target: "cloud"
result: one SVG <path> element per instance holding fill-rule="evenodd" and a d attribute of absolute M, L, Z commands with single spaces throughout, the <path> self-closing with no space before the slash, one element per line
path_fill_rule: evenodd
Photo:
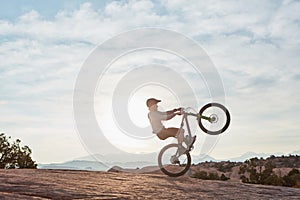
<path fill-rule="evenodd" d="M 0 119 L 2 127 L 10 127 L 11 134 L 23 138 L 22 134 L 29 134 L 34 131 L 35 136 L 47 129 L 47 121 L 53 127 L 47 131 L 47 137 L 51 138 L 51 132 L 56 132 L 66 137 L 74 137 L 72 117 L 72 99 L 74 84 L 82 63 L 96 45 L 121 32 L 140 27 L 160 27 L 177 31 L 185 34 L 199 43 L 206 51 L 219 70 L 224 82 L 228 104 L 232 111 L 233 117 L 239 124 L 233 124 L 231 129 L 232 135 L 238 138 L 227 136 L 233 140 L 232 145 L 243 142 L 241 132 L 265 132 L 269 134 L 277 131 L 271 124 L 281 124 L 291 130 L 300 131 L 296 126 L 300 98 L 297 92 L 299 87 L 300 40 L 299 13 L 300 1 L 294 1 L 216 1 L 198 1 L 165 0 L 161 1 L 112 1 L 99 8 L 90 3 L 84 3 L 75 9 L 58 9 L 53 18 L 45 17 L 42 11 L 30 10 L 13 20 L 0 19 L 0 77 L 1 81 L 0 92 L 0 106 L 2 113 Z M 281 117 L 276 118 L 264 117 L 267 112 Z M 253 145 L 248 148 L 263 148 L 255 146 L 255 136 L 253 136 Z M 56 141 L 60 149 L 67 144 Z M 31 126 L 30 130 L 22 131 L 24 125 Z M 277 148 L 288 150 L 287 143 Z M 167 62 L 171 65 L 176 65 L 177 59 Z M 265 125 L 264 129 L 257 131 L 255 127 L 262 127 L 261 123 Z M 184 76 L 192 81 L 192 77 L 187 72 Z M 290 149 L 294 144 L 297 138 L 290 142 Z M 34 140 L 34 145 L 38 146 L 38 141 Z M 264 148 L 272 148 L 271 143 Z M 130 64 L 128 60 L 121 64 Z M 44 126 L 44 130 L 37 123 Z M 40 159 L 43 155 L 37 155 Z"/>

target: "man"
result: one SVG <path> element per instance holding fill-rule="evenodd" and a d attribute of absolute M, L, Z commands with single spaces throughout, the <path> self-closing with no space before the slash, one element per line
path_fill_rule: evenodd
<path fill-rule="evenodd" d="M 174 128 L 176 127 L 165 128 L 163 124 L 162 123 L 163 120 L 169 120 L 173 118 L 177 115 L 182 115 L 183 113 L 183 109 L 181 108 L 177 108 L 169 111 L 163 112 L 158 111 L 157 108 L 158 108 L 157 103 L 161 102 L 161 100 L 158 100 L 154 98 L 149 98 L 146 102 L 146 104 L 149 109 L 148 117 L 152 127 L 153 133 L 157 135 L 159 139 L 164 140 L 170 137 L 174 137 L 177 138 L 179 146 L 182 150 L 183 147 L 182 144 L 184 140 L 184 129 Z M 182 151 L 184 151 L 188 150 L 192 146 L 195 141 L 195 135 L 193 138 L 189 139 L 187 138 L 185 142 L 187 146 L 188 147 Z"/>

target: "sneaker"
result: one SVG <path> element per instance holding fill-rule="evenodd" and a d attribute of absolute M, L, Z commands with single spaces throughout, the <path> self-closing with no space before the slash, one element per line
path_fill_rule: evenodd
<path fill-rule="evenodd" d="M 180 163 L 177 156 L 175 155 L 171 156 L 171 159 L 170 160 L 172 164 L 180 164 Z"/>
<path fill-rule="evenodd" d="M 189 144 L 190 138 L 187 134 L 184 138 L 183 142 L 188 146 Z"/>
<path fill-rule="evenodd" d="M 193 145 L 196 139 L 196 136 L 192 136 L 194 137 L 191 137 L 189 142 L 187 143 L 187 147 L 189 150 L 193 149 Z"/>

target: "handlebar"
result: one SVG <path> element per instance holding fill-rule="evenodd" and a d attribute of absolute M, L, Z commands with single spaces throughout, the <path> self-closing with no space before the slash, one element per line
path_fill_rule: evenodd
<path fill-rule="evenodd" d="M 189 116 L 193 116 L 197 118 L 197 120 L 201 119 L 199 118 L 207 120 L 210 122 L 211 122 L 215 119 L 210 117 L 200 115 L 198 112 L 197 114 L 195 113 L 187 112 L 183 111 L 183 114 Z"/>
<path fill-rule="evenodd" d="M 201 119 L 199 118 L 207 120 L 211 122 L 212 118 L 211 120 L 211 117 L 203 116 L 199 114 L 201 113 L 198 113 L 186 112 L 184 108 L 182 111 L 182 113 L 183 115 L 188 116 L 193 116 L 197 118 L 197 120 Z"/>
<path fill-rule="evenodd" d="M 199 117 L 199 114 L 188 112 L 184 112 L 184 114 L 192 116 Z"/>
<path fill-rule="evenodd" d="M 190 108 L 191 109 L 190 107 L 186 108 L 181 108 L 181 113 L 184 115 L 197 117 L 198 119 L 199 115 L 198 113 L 187 112 L 186 110 Z"/>

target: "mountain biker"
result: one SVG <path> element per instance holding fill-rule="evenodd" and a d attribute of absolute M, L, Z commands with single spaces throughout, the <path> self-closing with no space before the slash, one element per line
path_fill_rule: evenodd
<path fill-rule="evenodd" d="M 186 140 L 184 141 L 184 129 L 174 128 L 176 127 L 165 128 L 163 124 L 162 125 L 162 121 L 167 120 L 169 120 L 173 118 L 177 115 L 182 115 L 183 113 L 183 109 L 181 108 L 176 108 L 172 110 L 164 112 L 160 112 L 157 108 L 158 108 L 157 103 L 161 102 L 161 100 L 158 100 L 154 98 L 149 98 L 146 102 L 146 104 L 149 109 L 148 117 L 154 134 L 156 134 L 159 139 L 164 140 L 170 137 L 176 137 L 178 141 L 179 147 L 184 148 L 183 152 L 184 151 L 190 148 L 190 146 L 195 140 L 195 136 L 188 141 Z M 186 144 L 187 148 L 182 147 L 183 140 Z"/>

